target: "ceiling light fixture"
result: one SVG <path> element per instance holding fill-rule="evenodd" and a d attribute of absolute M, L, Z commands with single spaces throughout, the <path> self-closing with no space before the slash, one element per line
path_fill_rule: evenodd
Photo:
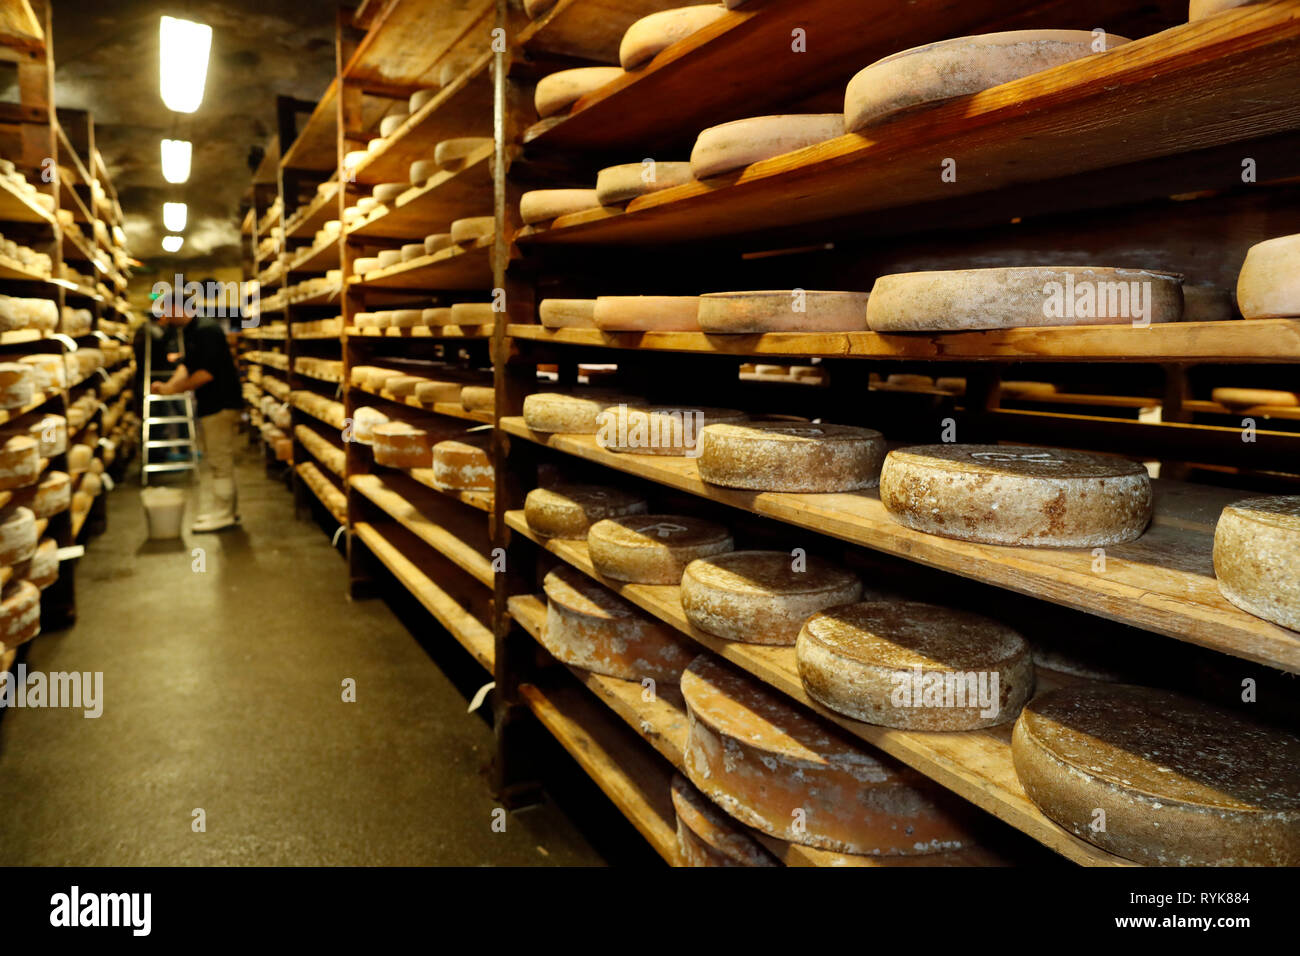
<path fill-rule="evenodd" d="M 162 247 L 165 252 L 172 253 L 178 252 L 182 247 L 184 241 L 183 237 L 175 235 L 168 235 L 163 238 L 162 243 Z"/>
<path fill-rule="evenodd" d="M 162 172 L 165 180 L 169 183 L 182 184 L 188 181 L 191 172 L 192 150 L 192 143 L 188 141 L 164 139 L 161 142 L 161 156 Z"/>
<path fill-rule="evenodd" d="M 213 31 L 210 26 L 192 21 L 163 16 L 160 21 L 160 86 L 162 99 L 169 109 L 182 113 L 194 113 L 202 103 Z"/>
<path fill-rule="evenodd" d="M 187 204 L 183 203 L 165 202 L 163 208 L 163 221 L 166 229 L 177 234 L 185 230 L 187 221 Z"/>

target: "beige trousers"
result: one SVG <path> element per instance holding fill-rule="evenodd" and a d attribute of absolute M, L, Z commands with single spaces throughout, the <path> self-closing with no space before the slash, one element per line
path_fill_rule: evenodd
<path fill-rule="evenodd" d="M 203 453 L 199 491 L 200 515 L 232 517 L 237 513 L 237 491 L 234 478 L 234 459 L 235 437 L 240 414 L 239 410 L 228 409 L 199 419 L 200 447 Z"/>

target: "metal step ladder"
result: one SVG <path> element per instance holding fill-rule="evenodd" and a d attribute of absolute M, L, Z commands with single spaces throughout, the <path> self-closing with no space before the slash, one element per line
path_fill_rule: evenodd
<path fill-rule="evenodd" d="M 150 474 L 190 471 L 192 479 L 198 475 L 198 447 L 193 394 L 188 392 L 177 395 L 157 395 L 152 393 L 151 386 L 154 381 L 170 379 L 172 373 L 166 370 L 154 371 L 152 362 L 154 342 L 149 341 L 145 350 L 145 393 L 143 400 L 142 446 L 143 450 L 142 485 L 148 486 Z M 188 449 L 188 457 L 182 461 L 151 462 L 150 454 L 151 449 Z M 157 439 L 152 437 L 156 428 L 181 424 L 184 437 Z"/>

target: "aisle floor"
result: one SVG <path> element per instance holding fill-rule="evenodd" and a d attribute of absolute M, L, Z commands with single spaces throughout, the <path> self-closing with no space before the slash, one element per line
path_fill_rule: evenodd
<path fill-rule="evenodd" d="M 0 865 L 490 865 L 601 864 L 603 859 L 564 812 L 550 802 L 507 816 L 504 832 L 497 832 L 486 776 L 494 739 L 483 717 L 466 714 L 465 677 L 458 687 L 383 600 L 347 601 L 345 564 L 315 520 L 295 520 L 288 490 L 266 476 L 259 449 L 244 449 L 239 467 L 243 531 L 193 536 L 166 546 L 148 542 L 136 485 L 121 487 L 109 497 L 108 533 L 92 540 L 77 570 L 79 623 L 67 630 L 41 636 L 27 647 L 27 670 L 103 672 L 103 715 L 92 720 L 73 710 L 9 709 L 0 717 Z M 346 678 L 356 682 L 356 703 L 342 702 Z M 195 571 L 195 547 L 205 549 L 206 571 Z M 207 832 L 194 832 L 195 810 L 204 811 Z M 451 637 L 430 632 L 425 645 Z"/>

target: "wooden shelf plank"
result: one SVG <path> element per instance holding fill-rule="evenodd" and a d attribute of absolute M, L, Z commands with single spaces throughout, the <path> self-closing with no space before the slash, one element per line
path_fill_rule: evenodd
<path fill-rule="evenodd" d="M 413 480 L 426 487 L 482 511 L 491 512 L 493 504 L 493 494 L 488 491 L 463 491 L 444 488 L 438 485 L 434 477 L 433 469 L 412 469 L 406 472 Z"/>
<path fill-rule="evenodd" d="M 469 290 L 490 288 L 492 284 L 492 238 L 486 238 L 466 247 L 452 247 L 424 257 L 366 273 L 365 277 L 353 277 L 350 281 L 354 289 L 449 290 Z"/>
<path fill-rule="evenodd" d="M 374 390 L 355 385 L 349 385 L 352 389 L 381 398 L 386 401 L 431 413 L 474 422 L 480 424 L 493 424 L 493 418 L 491 413 L 467 410 L 460 404 L 451 402 L 423 403 L 415 396 L 398 397 L 382 390 Z"/>
<path fill-rule="evenodd" d="M 593 436 L 544 435 L 530 431 L 519 417 L 505 417 L 500 424 L 506 432 L 588 460 L 714 501 L 930 566 L 1293 673 L 1300 673 L 1300 634 L 1256 618 L 1228 603 L 1219 592 L 1212 565 L 1213 526 L 1225 504 L 1249 494 L 1156 481 L 1155 517 L 1149 530 L 1135 542 L 1108 547 L 1105 573 L 1094 573 L 1091 551 L 981 545 L 917 532 L 891 520 L 874 490 L 840 494 L 816 495 L 742 492 L 709 485 L 700 480 L 694 459 L 612 453 L 599 447 Z"/>
<path fill-rule="evenodd" d="M 412 188 L 398 197 L 384 214 L 371 217 L 348 233 L 349 237 L 364 236 L 420 240 L 457 219 L 483 214 L 492 209 L 493 199 L 492 158 L 495 146 L 490 142 L 469 157 L 461 170 L 443 171 L 433 176 L 423 188 Z"/>
<path fill-rule="evenodd" d="M 1237 362 L 1270 363 L 1300 361 L 1300 318 L 1154 324 L 1145 328 L 1121 325 L 1030 328 L 942 333 L 770 333 L 754 335 L 712 335 L 699 332 L 603 332 L 597 329 L 549 329 L 533 324 L 510 324 L 509 337 L 543 342 L 611 348 L 758 356 L 861 358 L 892 360 L 1059 362 L 1086 360 L 1121 362 Z"/>
<path fill-rule="evenodd" d="M 337 235 L 320 244 L 292 251 L 286 261 L 286 272 L 324 273 L 340 267 L 340 241 Z"/>
<path fill-rule="evenodd" d="M 1300 76 L 1300 11 L 1291 3 L 1265 3 L 1175 27 L 1116 48 L 978 93 L 898 116 L 875 127 L 754 164 L 741 171 L 657 192 L 630 202 L 624 215 L 591 220 L 582 213 L 559 218 L 550 230 L 534 232 L 520 243 L 652 243 L 735 235 L 874 213 L 887 218 L 888 210 L 1079 174 L 1268 136 L 1300 128 L 1300 112 L 1293 93 Z M 667 96 L 663 87 L 653 90 L 655 106 L 635 104 L 619 91 L 652 86 L 635 74 L 579 101 L 580 111 L 533 140 L 565 149 L 607 147 L 620 141 L 627 124 L 644 112 L 696 131 L 706 126 L 662 105 L 696 99 Z M 958 156 L 971 174 L 947 184 L 935 172 L 935 156 Z M 732 20 L 728 18 L 679 43 L 704 46 Z M 909 47 L 881 22 L 870 33 L 890 43 L 890 52 Z M 894 8 L 897 16 L 913 23 L 927 19 L 915 4 Z M 740 52 L 764 70 L 766 84 L 774 67 L 747 46 Z M 638 128 L 629 145 L 662 143 Z M 945 32 L 961 32 L 949 18 L 950 9 L 937 22 Z M 699 66 L 724 76 L 715 60 L 704 57 Z M 810 5 L 787 5 L 801 18 Z M 756 8 L 747 23 L 759 22 L 762 10 Z M 763 112 L 746 103 L 745 116 Z"/>
<path fill-rule="evenodd" d="M 557 0 L 556 4 L 545 14 L 531 22 L 519 35 L 518 44 L 529 53 L 546 53 L 617 65 L 619 61 L 619 48 L 624 32 L 636 21 L 653 13 L 681 7 L 681 0 Z"/>
<path fill-rule="evenodd" d="M 413 90 L 438 86 L 439 67 L 446 56 L 478 25 L 484 26 L 480 43 L 486 47 L 495 0 L 459 0 L 454 4 L 441 0 L 393 0 L 377 14 L 343 70 L 346 79 L 368 88 Z"/>
<path fill-rule="evenodd" d="M 804 692 L 798 673 L 794 648 L 746 644 L 722 640 L 693 627 L 682 612 L 678 586 L 631 585 L 601 577 L 590 563 L 585 542 L 537 538 L 529 529 L 521 511 L 506 513 L 508 527 L 533 541 L 679 631 L 827 719 L 905 763 L 1056 852 L 1085 865 L 1112 866 L 1135 865 L 1076 838 L 1044 816 L 1025 795 L 1012 765 L 1010 747 L 1011 726 L 956 733 L 926 733 L 895 730 L 848 719 L 817 704 Z M 1046 690 L 1048 682 L 1040 673 L 1038 686 Z"/>
<path fill-rule="evenodd" d="M 323 171 L 333 169 L 337 166 L 337 111 L 338 81 L 335 77 L 316 105 L 303 128 L 278 161 L 281 168 Z"/>
<path fill-rule="evenodd" d="M 456 639 L 490 673 L 494 668 L 495 640 L 491 630 L 482 623 L 432 580 L 395 545 L 389 541 L 381 528 L 366 522 L 354 524 L 352 531 L 393 574 L 397 579 Z"/>
<path fill-rule="evenodd" d="M 412 339 L 416 338 L 481 339 L 492 338 L 493 325 L 469 326 L 443 325 L 445 326 L 420 326 L 409 328 L 362 328 L 350 327 L 346 330 L 349 337 L 358 337 Z"/>
<path fill-rule="evenodd" d="M 286 238 L 311 238 L 323 227 L 325 222 L 335 219 L 338 214 L 338 183 L 334 182 L 307 205 L 290 217 L 290 221 L 286 226 Z"/>
<path fill-rule="evenodd" d="M 339 510 L 336 503 L 331 503 L 307 476 L 312 475 L 320 476 L 322 480 L 329 481 L 314 462 L 304 462 L 298 464 L 295 469 L 298 474 L 303 479 L 302 483 L 321 503 L 338 524 L 346 525 L 347 521 L 346 509 Z"/>

